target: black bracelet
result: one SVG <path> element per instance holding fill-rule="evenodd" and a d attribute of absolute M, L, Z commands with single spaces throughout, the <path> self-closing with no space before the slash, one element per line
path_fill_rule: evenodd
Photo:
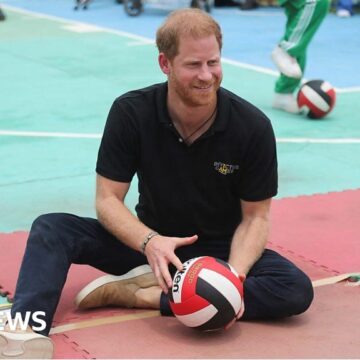
<path fill-rule="evenodd" d="M 141 250 L 143 254 L 145 254 L 145 250 L 146 246 L 148 243 L 154 236 L 159 235 L 157 232 L 153 231 L 151 231 L 146 237 L 141 246 Z"/>

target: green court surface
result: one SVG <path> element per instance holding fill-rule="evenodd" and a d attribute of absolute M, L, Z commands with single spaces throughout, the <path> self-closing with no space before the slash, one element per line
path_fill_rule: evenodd
<path fill-rule="evenodd" d="M 0 161 L 0 232 L 29 229 L 34 218 L 43 213 L 64 211 L 94 217 L 95 163 L 102 130 L 112 101 L 123 92 L 166 80 L 157 66 L 157 52 L 154 44 L 146 40 L 80 24 L 7 10 L 8 20 L 1 25 L 0 38 Z M 359 188 L 360 180 L 360 92 L 338 92 L 337 103 L 333 112 L 325 120 L 313 121 L 299 115 L 291 115 L 273 110 L 271 104 L 275 76 L 247 69 L 225 61 L 223 86 L 252 102 L 265 112 L 272 121 L 278 141 L 279 167 L 280 180 L 278 198 Z M 136 183 L 126 199 L 132 209 L 136 201 Z"/>
<path fill-rule="evenodd" d="M 7 297 L 0 296 L 0 315 L 2 311 L 10 307 L 11 305 L 7 299 L 5 298 Z"/>

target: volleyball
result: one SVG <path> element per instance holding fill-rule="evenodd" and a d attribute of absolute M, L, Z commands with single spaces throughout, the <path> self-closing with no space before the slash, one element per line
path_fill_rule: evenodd
<path fill-rule="evenodd" d="M 173 285 L 171 291 L 169 292 L 170 306 L 174 314 L 180 322 L 189 327 L 205 331 L 209 331 L 222 329 L 233 322 L 242 307 L 243 291 L 243 285 L 236 271 L 227 263 L 219 259 L 207 256 L 190 259 L 184 263 L 182 271 L 177 271 L 173 279 Z"/>
<path fill-rule="evenodd" d="M 330 83 L 322 80 L 311 80 L 302 85 L 298 93 L 297 98 L 298 105 L 301 112 L 306 114 L 310 118 L 314 119 L 318 119 L 322 118 L 328 114 L 333 108 L 335 104 L 336 96 L 335 90 Z"/>

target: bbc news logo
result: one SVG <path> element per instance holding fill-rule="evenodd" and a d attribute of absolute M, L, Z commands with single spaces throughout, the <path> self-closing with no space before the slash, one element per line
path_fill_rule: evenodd
<path fill-rule="evenodd" d="M 41 318 L 46 316 L 45 312 L 41 311 L 32 312 L 28 311 L 26 312 L 24 318 L 21 313 L 15 313 L 12 317 L 10 311 L 0 311 L 0 330 L 4 330 L 6 324 L 10 331 L 23 330 L 25 332 L 29 325 L 30 319 L 32 324 L 31 327 L 33 331 L 40 331 L 45 330 L 46 326 L 46 321 Z"/>

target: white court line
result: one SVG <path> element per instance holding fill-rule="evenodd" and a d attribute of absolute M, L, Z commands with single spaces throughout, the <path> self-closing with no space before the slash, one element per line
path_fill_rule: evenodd
<path fill-rule="evenodd" d="M 28 137 L 36 137 L 59 138 L 73 138 L 96 139 L 100 139 L 102 136 L 102 134 L 78 133 L 74 133 L 52 132 L 47 132 L 25 131 L 20 131 L 4 130 L 0 130 L 0 136 L 5 136 Z"/>
<path fill-rule="evenodd" d="M 146 46 L 151 45 L 149 44 L 151 43 L 146 43 L 143 41 L 130 41 L 132 42 L 127 42 L 126 45 L 130 47 L 132 46 L 136 47 L 134 46 L 144 46 L 144 45 Z M 154 46 L 155 42 L 154 42 L 152 43 L 151 44 L 153 44 Z"/>
<path fill-rule="evenodd" d="M 2 5 L 3 8 L 7 9 L 23 14 L 30 15 L 35 17 L 47 19 L 52 20 L 59 22 L 80 26 L 90 26 L 104 32 L 113 34 L 129 38 L 137 41 L 138 44 L 132 43 L 128 44 L 131 46 L 142 45 L 146 44 L 151 45 L 155 43 L 155 40 L 150 38 L 145 37 L 122 31 L 112 29 L 88 23 L 71 20 L 59 17 L 36 12 L 15 7 L 7 5 Z M 221 62 L 228 64 L 238 67 L 258 72 L 277 77 L 279 74 L 279 72 L 268 68 L 263 67 L 241 62 L 223 57 Z M 334 88 L 339 93 L 347 93 L 360 92 L 360 87 L 350 87 L 346 88 Z M 307 81 L 304 78 L 303 81 Z"/>
<path fill-rule="evenodd" d="M 100 28 L 96 26 L 84 24 L 68 24 L 63 26 L 63 28 L 65 28 L 67 30 L 79 33 L 87 33 L 102 32 L 104 31 Z"/>
<path fill-rule="evenodd" d="M 223 63 L 232 65 L 238 67 L 251 70 L 258 72 L 267 74 L 273 76 L 279 76 L 279 72 L 274 70 L 259 66 L 245 63 L 230 59 L 222 57 L 222 59 L 221 59 Z"/>
<path fill-rule="evenodd" d="M 81 26 L 91 26 L 98 29 L 100 31 L 117 35 L 130 38 L 139 41 L 152 44 L 154 43 L 154 40 L 141 36 L 126 32 L 107 28 L 89 23 L 81 22 L 67 19 L 51 15 L 44 14 L 11 6 L 2 4 L 2 8 L 23 14 L 45 19 L 52 20 L 63 23 Z"/>
<path fill-rule="evenodd" d="M 349 87 L 347 88 L 335 88 L 335 91 L 339 93 L 351 93 L 360 92 L 360 87 Z"/>
<path fill-rule="evenodd" d="M 53 132 L 46 132 L 24 131 L 0 130 L 0 136 L 28 137 L 51 138 L 68 138 L 97 139 L 101 139 L 102 135 L 101 133 L 75 133 Z M 300 137 L 298 138 L 278 138 L 275 140 L 279 143 L 300 143 L 304 144 L 308 143 L 319 144 L 360 144 L 360 138 L 304 138 Z"/>
<path fill-rule="evenodd" d="M 276 139 L 277 143 L 305 143 L 324 144 L 360 144 L 360 138 L 302 138 L 298 137 L 300 138 L 278 138 Z"/>

